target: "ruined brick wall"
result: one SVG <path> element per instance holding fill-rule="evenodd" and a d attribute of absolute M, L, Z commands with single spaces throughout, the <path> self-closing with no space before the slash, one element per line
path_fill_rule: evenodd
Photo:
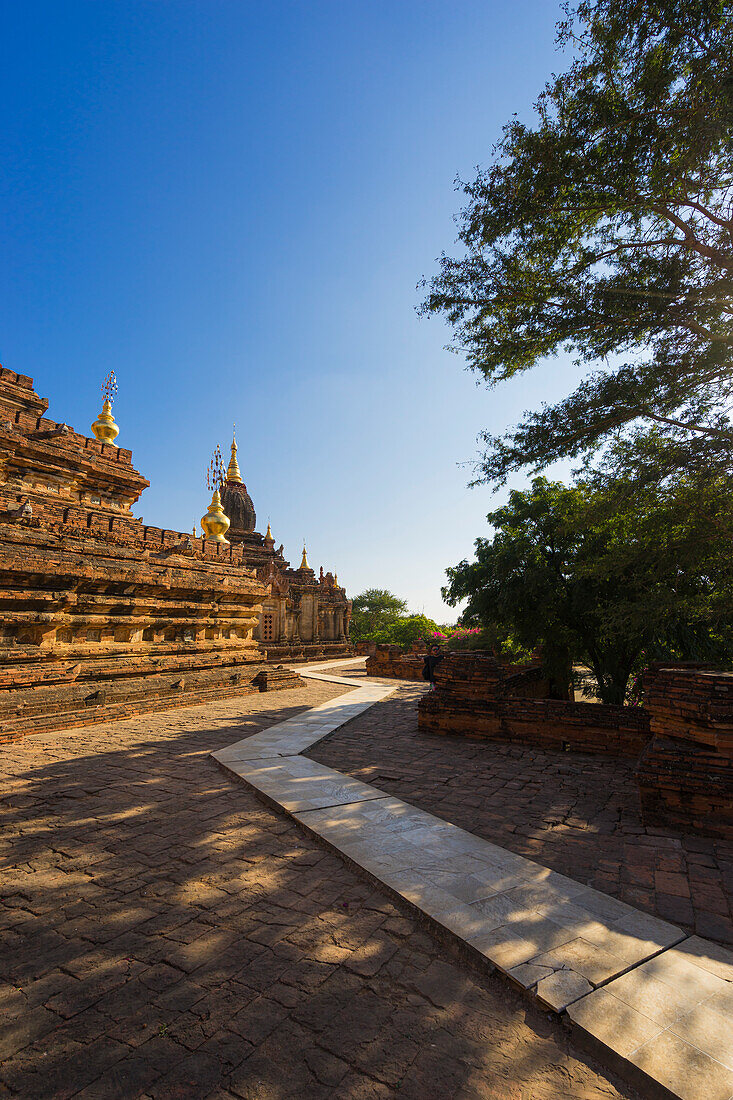
<path fill-rule="evenodd" d="M 383 644 L 376 646 L 373 654 L 366 659 L 366 671 L 368 675 L 384 678 L 391 678 L 410 681 L 423 681 L 422 673 L 424 662 L 424 656 L 410 653 L 404 653 L 400 646 Z"/>
<path fill-rule="evenodd" d="M 502 662 L 491 656 L 476 652 L 455 652 L 445 655 L 450 663 L 450 683 L 436 675 L 443 689 L 471 696 L 476 689 L 482 695 L 488 683 L 494 684 L 492 692 L 499 690 L 497 685 L 501 682 L 504 690 L 516 696 L 545 698 L 549 693 L 549 684 L 538 663 L 517 665 Z M 357 643 L 357 652 L 365 652 L 363 648 L 371 645 L 372 649 L 366 663 L 367 674 L 380 677 L 424 682 L 422 674 L 426 652 L 425 648 L 411 647 L 408 651 L 397 645 L 366 643 Z"/>
<path fill-rule="evenodd" d="M 644 820 L 649 823 L 701 832 L 712 836 L 733 839 L 733 674 L 699 669 L 661 668 L 645 679 L 645 705 L 649 713 L 652 739 L 641 756 L 637 773 Z"/>
<path fill-rule="evenodd" d="M 649 738 L 648 717 L 641 708 L 628 708 L 562 700 L 501 698 L 480 701 L 452 700 L 448 705 L 437 690 L 425 696 L 419 703 L 419 727 L 425 731 L 444 734 L 458 734 L 481 739 L 507 741 L 561 750 L 637 757 Z"/>
<path fill-rule="evenodd" d="M 492 699 L 498 696 L 509 696 L 521 698 L 548 698 L 550 691 L 550 685 L 539 662 L 516 664 L 503 661 L 491 655 L 475 651 L 449 652 L 436 670 L 436 687 L 448 697 L 459 699 Z"/>
<path fill-rule="evenodd" d="M 641 708 L 619 707 L 546 698 L 550 688 L 540 665 L 509 666 L 485 655 L 467 653 L 448 656 L 436 671 L 436 690 L 424 696 L 419 705 L 419 727 L 426 731 L 443 734 L 459 734 L 480 739 L 510 741 L 555 749 L 605 753 L 622 756 L 638 756 L 650 737 L 648 716 Z"/>
<path fill-rule="evenodd" d="M 346 661 L 354 655 L 349 642 L 330 642 L 295 643 L 285 644 L 267 644 L 263 647 L 268 661 L 287 661 L 291 663 L 297 663 L 337 659 L 342 658 Z"/>

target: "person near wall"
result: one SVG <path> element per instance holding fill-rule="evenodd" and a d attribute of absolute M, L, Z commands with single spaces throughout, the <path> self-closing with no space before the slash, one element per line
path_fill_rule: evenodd
<path fill-rule="evenodd" d="M 430 648 L 425 658 L 422 674 L 424 679 L 431 684 L 431 689 L 435 689 L 435 680 L 434 676 L 436 667 L 441 663 L 444 658 L 439 646 L 433 644 Z"/>

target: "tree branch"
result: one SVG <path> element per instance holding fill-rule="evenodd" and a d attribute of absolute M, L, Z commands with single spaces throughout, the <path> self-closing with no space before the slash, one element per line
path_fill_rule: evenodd
<path fill-rule="evenodd" d="M 654 421 L 683 429 L 684 430 L 695 431 L 704 434 L 717 436 L 733 440 L 733 432 L 708 426 L 700 425 L 688 422 L 683 422 L 656 414 L 643 407 L 640 407 L 643 415 Z"/>
<path fill-rule="evenodd" d="M 685 246 L 710 260 L 717 266 L 725 270 L 733 271 L 733 258 L 727 259 L 716 249 L 699 241 L 689 223 L 677 215 L 664 204 L 655 204 L 651 207 L 655 212 L 666 218 L 682 231 L 685 236 Z"/>

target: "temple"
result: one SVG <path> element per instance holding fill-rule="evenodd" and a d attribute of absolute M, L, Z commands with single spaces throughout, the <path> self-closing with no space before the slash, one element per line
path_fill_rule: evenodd
<path fill-rule="evenodd" d="M 149 482 L 133 467 L 131 452 L 114 444 L 119 430 L 112 417 L 110 392 L 89 437 L 47 417 L 48 402 L 34 391 L 32 378 L 0 369 L 0 741 L 35 732 L 298 683 L 296 674 L 274 666 L 280 660 L 305 660 L 349 652 L 349 600 L 330 572 L 317 578 L 304 556 L 298 569 L 292 570 L 268 530 L 264 537 L 255 531 L 255 511 L 237 467 L 236 444 L 220 493 L 231 537 L 202 537 L 147 525 L 131 511 Z"/>
<path fill-rule="evenodd" d="M 351 604 L 334 574 L 320 570 L 318 579 L 308 562 L 305 545 L 298 569 L 290 569 L 290 563 L 284 557 L 282 544 L 275 550 L 275 543 L 269 522 L 265 536 L 255 530 L 256 514 L 252 500 L 243 481 L 238 463 L 236 438 L 231 443 L 231 455 L 221 493 L 222 506 L 230 522 L 227 537 L 230 543 L 240 549 L 248 565 L 256 569 L 258 578 L 270 587 L 270 591 L 253 635 L 271 657 L 290 658 L 309 655 L 317 650 L 319 655 L 342 655 L 348 642 Z"/>

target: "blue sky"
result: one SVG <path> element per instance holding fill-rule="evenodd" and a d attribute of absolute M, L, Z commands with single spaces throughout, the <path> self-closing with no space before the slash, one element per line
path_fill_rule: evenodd
<path fill-rule="evenodd" d="M 188 531 L 206 510 L 205 468 L 215 443 L 227 450 L 236 420 L 240 464 L 263 530 L 268 522 L 296 565 L 305 537 L 312 566 L 335 569 L 353 596 L 366 587 L 387 587 L 442 622 L 455 616 L 439 599 L 445 568 L 469 555 L 499 497 L 466 487 L 480 429 L 500 431 L 542 400 L 553 400 L 572 387 L 577 371 L 557 360 L 504 387 L 488 392 L 444 346 L 451 336 L 440 320 L 417 318 L 418 281 L 455 240 L 456 174 L 470 179 L 513 112 L 527 118 L 545 78 L 566 63 L 553 47 L 558 5 L 544 0 L 301 2 L 230 0 L 69 0 L 4 6 L 0 79 L 3 122 L 1 362 L 33 377 L 53 416 L 85 432 L 99 410 L 99 386 L 110 368 L 117 372 L 119 440 L 151 483 L 135 510 L 150 523 Z"/>

